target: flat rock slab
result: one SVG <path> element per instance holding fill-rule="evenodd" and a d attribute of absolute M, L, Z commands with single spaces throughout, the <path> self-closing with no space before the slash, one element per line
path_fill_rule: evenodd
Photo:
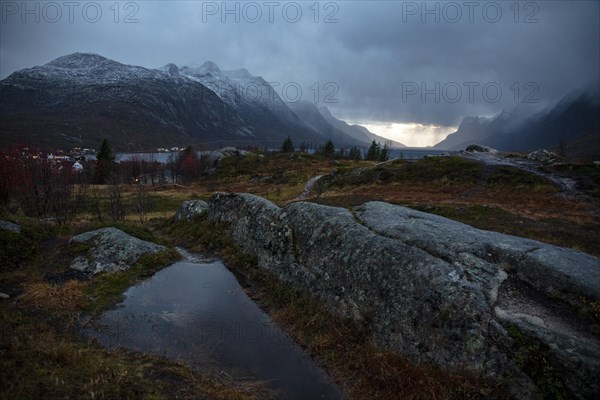
<path fill-rule="evenodd" d="M 164 246 L 139 239 L 113 227 L 109 227 L 83 233 L 72 238 L 69 243 L 86 243 L 92 245 L 86 256 L 77 256 L 71 263 L 70 268 L 84 273 L 90 275 L 94 275 L 103 272 L 109 272 L 120 271 L 128 269 L 135 264 L 142 255 L 153 254 L 166 250 Z"/>

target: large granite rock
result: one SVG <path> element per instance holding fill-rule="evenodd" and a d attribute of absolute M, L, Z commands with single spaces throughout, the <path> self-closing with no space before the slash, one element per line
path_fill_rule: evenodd
<path fill-rule="evenodd" d="M 204 214 L 208 208 L 208 203 L 202 200 L 190 200 L 183 202 L 177 211 L 174 217 L 175 221 L 185 220 L 188 221 L 192 219 L 193 217 Z"/>
<path fill-rule="evenodd" d="M 87 243 L 91 246 L 86 255 L 78 256 L 71 263 L 70 268 L 80 271 L 88 275 L 94 275 L 103 272 L 111 272 L 125 270 L 134 265 L 142 255 L 158 253 L 167 249 L 163 246 L 136 238 L 118 229 L 109 227 L 83 233 L 75 236 L 71 239 L 69 243 Z"/>
<path fill-rule="evenodd" d="M 337 314 L 369 324 L 376 344 L 419 362 L 433 363 L 444 367 L 469 368 L 497 378 L 507 374 L 517 379 L 520 389 L 533 388 L 527 396 L 535 396 L 538 390 L 524 374 L 515 335 L 540 349 L 568 392 L 582 398 L 593 398 L 600 390 L 596 377 L 600 374 L 600 343 L 597 324 L 580 316 L 586 305 L 600 302 L 600 263 L 598 259 L 583 253 L 517 237 L 479 230 L 444 218 L 381 202 L 367 203 L 350 211 L 311 203 L 299 202 L 280 208 L 266 200 L 250 194 L 216 194 L 209 200 L 208 219 L 229 224 L 229 234 L 242 249 L 257 256 L 259 266 L 269 270 L 296 287 L 310 293 Z"/>

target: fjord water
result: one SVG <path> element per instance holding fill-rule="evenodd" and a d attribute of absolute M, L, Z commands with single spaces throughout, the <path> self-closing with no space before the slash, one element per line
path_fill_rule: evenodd
<path fill-rule="evenodd" d="M 265 381 L 268 387 L 277 393 L 277 399 L 342 399 L 343 395 L 316 364 L 247 296 L 233 274 L 219 260 L 209 260 L 181 251 L 185 259 L 162 270 L 149 279 L 127 291 L 123 302 L 114 309 L 103 314 L 97 327 L 87 329 L 85 333 L 98 339 L 101 344 L 109 348 L 120 347 L 162 355 L 171 359 L 184 361 L 199 371 L 213 369 L 241 379 Z"/>

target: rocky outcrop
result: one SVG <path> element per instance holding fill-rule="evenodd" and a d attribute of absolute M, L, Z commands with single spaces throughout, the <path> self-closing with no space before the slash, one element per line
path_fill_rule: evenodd
<path fill-rule="evenodd" d="M 485 153 L 497 153 L 498 151 L 490 147 L 476 144 L 473 144 L 468 146 L 465 150 L 466 152 Z"/>
<path fill-rule="evenodd" d="M 528 154 L 527 157 L 528 159 L 542 163 L 555 163 L 560 161 L 564 161 L 564 159 L 555 154 L 544 149 L 539 149 Z"/>
<path fill-rule="evenodd" d="M 600 345 L 597 322 L 580 317 L 587 305 L 600 303 L 600 263 L 597 258 L 575 251 L 498 233 L 483 231 L 444 218 L 381 202 L 370 202 L 351 210 L 301 202 L 280 208 L 266 200 L 250 194 L 216 194 L 209 200 L 208 219 L 228 224 L 230 235 L 242 249 L 256 256 L 260 266 L 273 272 L 296 287 L 310 293 L 338 314 L 367 324 L 372 330 L 374 343 L 419 362 L 432 363 L 445 367 L 470 368 L 496 378 L 507 373 L 518 379 L 521 391 L 526 387 L 527 354 L 522 354 L 521 343 L 528 343 L 526 349 L 535 348 L 549 364 L 539 368 L 555 373 L 550 379 L 560 379 L 561 389 L 580 398 L 593 398 L 600 390 L 594 377 L 600 374 Z"/>
<path fill-rule="evenodd" d="M 142 255 L 153 254 L 166 250 L 164 246 L 147 241 L 141 240 L 113 227 L 109 227 L 87 232 L 74 236 L 69 243 L 89 244 L 90 246 L 86 255 L 77 256 L 72 262 L 70 267 L 87 275 L 94 275 L 103 272 L 111 272 L 125 270 L 135 264 Z"/>
<path fill-rule="evenodd" d="M 185 220 L 189 221 L 194 217 L 204 214 L 208 208 L 208 203 L 202 200 L 190 200 L 183 202 L 177 211 L 174 217 L 175 221 Z"/>
<path fill-rule="evenodd" d="M 13 233 L 17 233 L 17 234 L 21 232 L 21 226 L 12 222 L 7 221 L 3 220 L 0 220 L 0 230 L 8 231 Z"/>

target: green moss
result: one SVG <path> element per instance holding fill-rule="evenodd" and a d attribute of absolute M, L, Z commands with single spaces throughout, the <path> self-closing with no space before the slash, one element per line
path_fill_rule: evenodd
<path fill-rule="evenodd" d="M 476 162 L 459 157 L 433 157 L 411 162 L 399 160 L 370 167 L 363 167 L 351 169 L 342 169 L 337 173 L 325 178 L 325 183 L 332 187 L 358 186 L 379 183 L 397 182 L 406 183 L 428 183 L 449 184 L 464 183 L 471 184 L 475 183 L 480 170 L 480 165 Z"/>
<path fill-rule="evenodd" d="M 217 173 L 217 177 L 221 179 L 229 177 L 234 177 L 244 175 L 251 175 L 261 168 L 261 166 L 266 162 L 258 155 L 248 155 L 246 156 L 232 156 L 221 159 L 218 164 Z"/>
<path fill-rule="evenodd" d="M 25 263 L 35 258 L 40 252 L 42 242 L 56 234 L 56 229 L 47 225 L 38 225 L 34 226 L 23 226 L 20 233 L 16 233 L 4 230 L 0 230 L 0 272 L 12 271 L 20 267 Z"/>
<path fill-rule="evenodd" d="M 514 341 L 511 357 L 514 362 L 535 382 L 545 399 L 567 399 L 572 398 L 562 379 L 561 372 L 553 362 L 548 347 L 542 344 L 537 342 L 523 334 L 517 327 L 510 325 L 507 329 L 508 333 Z"/>
<path fill-rule="evenodd" d="M 75 256 L 85 254 L 93 247 L 93 245 L 89 243 L 70 243 L 68 247 L 66 249 L 66 254 L 70 256 Z"/>
<path fill-rule="evenodd" d="M 526 188 L 536 190 L 551 190 L 555 191 L 557 190 L 554 184 L 547 179 L 539 175 L 516 168 L 507 166 L 502 166 L 497 168 L 495 172 L 491 175 L 487 181 L 487 184 L 493 186 L 509 186 L 512 188 Z"/>

